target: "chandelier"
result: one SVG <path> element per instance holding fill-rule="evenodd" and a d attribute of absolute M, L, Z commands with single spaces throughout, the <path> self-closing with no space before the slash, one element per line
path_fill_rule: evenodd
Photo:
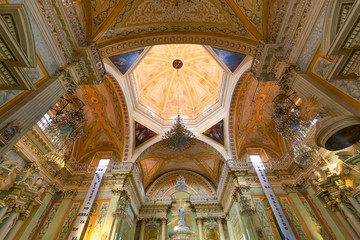
<path fill-rule="evenodd" d="M 65 161 L 64 159 L 65 157 L 64 148 L 62 149 L 53 151 L 43 156 L 43 160 L 55 171 L 62 169 L 65 165 Z"/>
<path fill-rule="evenodd" d="M 162 139 L 165 145 L 170 148 L 176 151 L 183 151 L 189 148 L 195 143 L 196 137 L 193 133 L 186 128 L 179 114 L 176 118 L 175 123 L 171 129 L 165 133 Z"/>
<path fill-rule="evenodd" d="M 162 137 L 163 144 L 167 147 L 175 151 L 183 151 L 189 148 L 195 143 L 196 137 L 193 133 L 186 128 L 180 115 L 179 91 L 180 86 L 179 85 L 178 74 L 178 70 L 182 68 L 183 66 L 183 62 L 179 59 L 175 59 L 172 64 L 173 68 L 176 69 L 178 92 L 177 90 L 178 104 L 178 114 L 175 120 L 175 122 L 172 128 L 168 131 Z"/>
<path fill-rule="evenodd" d="M 274 105 L 272 118 L 275 123 L 275 128 L 278 133 L 283 137 L 291 141 L 292 149 L 292 154 L 295 162 L 301 165 L 305 165 L 311 162 L 316 160 L 317 156 L 317 152 L 312 148 L 304 144 L 305 138 L 311 127 L 317 121 L 314 121 L 318 115 L 319 110 L 319 106 L 316 99 L 312 97 L 306 98 L 300 106 L 300 107 L 295 104 L 290 98 L 291 95 L 280 94 L 273 99 Z"/>
<path fill-rule="evenodd" d="M 56 134 L 59 138 L 63 139 L 65 143 L 74 142 L 80 138 L 83 133 L 83 127 L 86 121 L 85 114 L 83 109 L 84 103 L 80 99 L 76 98 L 71 98 L 70 100 L 65 98 L 61 97 L 60 101 L 53 107 L 51 109 L 55 111 L 55 115 L 50 118 L 50 122 L 49 127 L 52 132 Z"/>

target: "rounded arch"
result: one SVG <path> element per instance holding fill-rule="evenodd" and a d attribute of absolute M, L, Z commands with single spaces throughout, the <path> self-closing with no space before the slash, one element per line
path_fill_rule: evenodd
<path fill-rule="evenodd" d="M 130 159 L 131 141 L 131 128 L 130 119 L 129 115 L 127 102 L 125 96 L 121 87 L 118 80 L 111 74 L 107 72 L 106 77 L 110 82 L 113 86 L 114 88 L 120 103 L 122 115 L 123 117 L 123 132 L 124 130 L 123 139 L 124 143 L 123 144 L 123 148 L 122 161 L 127 161 Z"/>
<path fill-rule="evenodd" d="M 192 147 L 180 152 L 176 152 L 171 149 L 164 146 L 160 140 L 158 137 L 157 142 L 146 148 L 135 160 L 140 171 L 143 184 L 146 188 L 157 178 L 167 172 L 186 170 L 194 172 L 210 180 L 215 187 L 219 181 L 223 164 L 225 159 L 223 157 L 216 149 L 204 142 L 197 139 Z"/>
<path fill-rule="evenodd" d="M 145 150 L 149 149 L 149 148 L 162 140 L 161 136 L 159 135 L 155 137 L 151 139 L 150 139 L 137 149 L 134 151 L 132 157 L 130 161 L 132 162 L 136 162 L 138 161 L 140 156 L 144 153 Z M 229 156 L 225 150 L 217 144 L 210 140 L 202 136 L 195 134 L 198 140 L 208 145 L 215 150 L 220 154 L 223 160 L 229 159 Z"/>
<path fill-rule="evenodd" d="M 246 79 L 249 77 L 250 73 L 250 69 L 247 69 L 247 70 L 243 72 L 238 81 L 237 81 L 233 90 L 229 108 L 228 117 L 229 121 L 228 126 L 229 145 L 231 157 L 235 159 L 235 158 L 239 157 L 237 155 L 237 144 L 235 131 L 236 127 L 236 107 L 238 102 L 239 96 L 240 90 L 241 92 L 241 87 Z"/>
<path fill-rule="evenodd" d="M 185 170 L 178 170 L 174 171 L 168 172 L 160 176 L 151 183 L 147 188 L 145 192 L 147 196 L 163 196 L 161 197 L 172 195 L 175 191 L 175 186 L 176 178 L 180 176 L 180 175 L 184 177 L 188 186 L 187 193 L 194 195 L 214 195 L 216 192 L 216 187 L 208 179 L 201 175 L 197 173 L 191 171 Z"/>
<path fill-rule="evenodd" d="M 189 34 L 181 33 L 175 32 L 177 33 L 171 33 L 171 35 L 165 34 L 142 36 L 124 40 L 119 40 L 115 43 L 105 44 L 100 44 L 100 51 L 102 58 L 104 58 L 115 55 L 123 53 L 137 50 L 141 48 L 162 44 L 194 44 L 207 45 L 226 50 L 241 53 L 246 55 L 253 56 L 255 52 L 256 45 L 256 41 L 252 41 L 248 39 L 236 38 L 232 36 L 216 36 L 212 33 L 195 33 Z"/>

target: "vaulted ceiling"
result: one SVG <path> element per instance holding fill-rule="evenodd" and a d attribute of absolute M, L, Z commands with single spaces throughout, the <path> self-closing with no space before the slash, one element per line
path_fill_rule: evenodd
<path fill-rule="evenodd" d="M 173 32 L 184 33 L 198 32 L 215 36 L 236 38 L 252 44 L 256 44 L 256 40 L 266 38 L 269 30 L 268 19 L 273 16 L 275 5 L 273 0 L 174 0 L 81 0 L 75 0 L 80 18 L 87 35 L 88 40 L 96 41 L 102 46 L 132 38 L 136 38 L 149 34 L 164 34 Z"/>
<path fill-rule="evenodd" d="M 145 188 L 154 180 L 163 174 L 180 168 L 183 170 L 188 170 L 199 174 L 205 177 L 217 187 L 224 159 L 216 150 L 206 143 L 197 140 L 195 144 L 191 148 L 179 153 L 175 153 L 171 150 L 163 146 L 161 142 L 155 144 L 150 147 L 138 157 L 137 161 L 142 175 L 143 183 Z"/>
<path fill-rule="evenodd" d="M 132 134 L 124 134 L 132 127 L 125 127 L 122 105 L 131 104 L 131 120 L 127 119 L 127 124 L 136 120 L 159 133 L 171 125 L 160 125 L 161 119 L 170 120 L 177 112 L 178 105 L 183 116 L 187 119 L 195 119 L 203 112 L 215 103 L 220 102 L 222 95 L 234 95 L 230 106 L 233 122 L 226 119 L 227 104 L 225 100 L 221 102 L 223 111 L 216 112 L 210 121 L 199 121 L 193 125 L 197 132 L 202 132 L 223 118 L 226 128 L 233 132 L 229 142 L 225 132 L 225 144 L 220 147 L 214 142 L 217 147 L 225 151 L 229 144 L 235 149 L 234 157 L 241 157 L 247 147 L 261 147 L 267 149 L 273 157 L 281 156 L 285 148 L 281 138 L 277 135 L 271 118 L 272 100 L 281 90 L 273 83 L 259 83 L 248 74 L 243 75 L 232 93 L 233 85 L 247 68 L 258 40 L 266 38 L 269 30 L 269 23 L 274 14 L 276 7 L 273 0 L 113 0 L 74 0 L 88 40 L 98 42 L 108 70 L 117 80 L 119 87 L 107 79 L 99 86 L 87 86 L 78 92 L 78 96 L 86 103 L 85 113 L 88 119 L 83 137 L 73 146 L 73 157 L 79 161 L 87 161 L 99 150 L 113 151 L 119 160 L 125 160 L 122 156 L 141 150 L 135 149 L 130 150 L 125 147 L 124 139 Z M 140 169 L 145 188 L 161 175 L 180 168 L 200 174 L 217 186 L 224 158 L 212 147 L 202 141 L 198 141 L 189 151 L 176 153 L 164 148 L 159 141 L 144 151 L 136 160 Z M 253 50 L 243 51 L 234 46 L 231 49 L 241 55 L 237 62 L 247 66 L 243 70 L 241 66 L 230 67 L 224 60 L 228 55 L 220 56 L 221 51 L 230 49 L 222 45 L 209 47 L 207 41 L 199 45 L 160 45 L 149 40 L 139 46 L 129 46 L 133 40 L 161 34 L 191 36 L 202 35 L 209 39 L 229 39 L 247 44 Z M 150 109 L 158 116 L 153 125 L 148 115 L 136 113 L 138 102 Z M 133 54 L 133 61 L 124 68 L 120 67 L 124 54 Z M 182 70 L 176 71 L 171 64 L 176 59 L 181 59 L 183 63 Z M 128 41 L 128 48 L 116 48 L 114 44 Z M 128 100 L 121 99 L 115 89 L 121 88 Z M 129 103 L 137 99 L 135 104 Z M 227 86 L 222 88 L 225 81 Z"/>
<path fill-rule="evenodd" d="M 124 143 L 124 122 L 122 109 L 121 105 L 122 103 L 115 88 L 108 78 L 105 78 L 102 84 L 91 86 L 85 86 L 77 91 L 77 95 L 85 104 L 84 109 L 87 121 L 84 128 L 84 133 L 80 139 L 73 146 L 72 156 L 78 161 L 91 161 L 92 158 L 97 151 L 109 151 L 113 152 L 113 157 L 117 159 L 121 159 Z"/>

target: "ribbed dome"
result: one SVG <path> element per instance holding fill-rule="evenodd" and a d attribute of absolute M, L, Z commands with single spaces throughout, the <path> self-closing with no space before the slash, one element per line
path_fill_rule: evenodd
<path fill-rule="evenodd" d="M 203 46 L 199 45 L 157 45 L 151 49 L 134 71 L 134 75 L 138 96 L 140 103 L 150 108 L 162 118 L 167 119 L 175 117 L 178 111 L 178 92 L 179 94 L 180 112 L 181 116 L 190 119 L 197 117 L 200 114 L 208 107 L 218 101 L 223 74 L 223 70 L 211 56 Z M 182 65 L 178 70 L 175 66 L 179 66 Z"/>

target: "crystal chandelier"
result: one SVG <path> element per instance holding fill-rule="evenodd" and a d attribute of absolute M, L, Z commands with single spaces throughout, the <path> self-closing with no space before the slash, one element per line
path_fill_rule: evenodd
<path fill-rule="evenodd" d="M 179 91 L 180 85 L 179 87 L 178 73 L 177 76 L 177 81 L 178 89 L 177 93 L 178 101 L 178 114 L 175 120 L 173 127 L 162 136 L 162 140 L 165 146 L 175 151 L 183 151 L 189 148 L 195 143 L 196 137 L 193 133 L 186 128 L 180 115 Z M 179 59 L 175 59 L 172 64 L 172 65 L 177 71 L 183 67 L 183 62 Z"/>
<path fill-rule="evenodd" d="M 292 152 L 291 152 L 295 162 L 301 165 L 305 165 L 316 160 L 317 154 L 315 150 L 303 143 L 311 127 L 314 123 L 319 111 L 319 107 L 315 98 L 311 97 L 305 99 L 300 107 L 295 104 L 290 98 L 291 95 L 280 94 L 275 97 L 273 101 L 275 104 L 272 117 L 275 123 L 275 128 L 278 133 L 283 137 L 291 141 L 292 148 Z"/>
<path fill-rule="evenodd" d="M 80 99 L 76 98 L 67 99 L 62 97 L 58 103 L 54 107 L 50 108 L 55 111 L 55 116 L 51 117 L 49 127 L 53 133 L 55 133 L 59 138 L 63 139 L 65 143 L 74 142 L 80 138 L 83 133 L 83 127 L 86 121 L 85 114 L 83 109 L 84 103 Z"/>

